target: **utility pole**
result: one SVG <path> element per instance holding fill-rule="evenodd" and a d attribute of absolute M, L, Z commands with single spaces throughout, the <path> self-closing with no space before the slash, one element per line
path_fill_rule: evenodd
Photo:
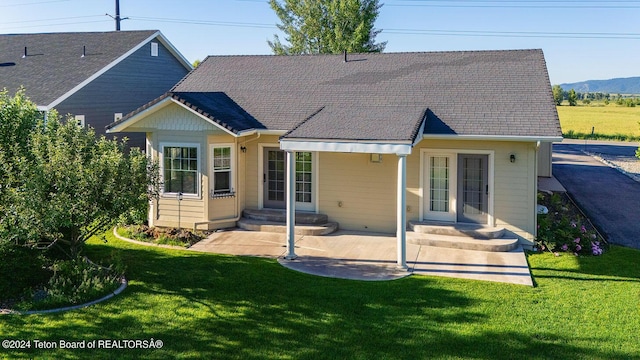
<path fill-rule="evenodd" d="M 108 16 L 114 19 L 116 24 L 116 31 L 120 31 L 121 29 L 121 21 L 124 20 L 128 19 L 128 17 L 122 18 L 121 19 L 120 11 L 120 7 L 119 0 L 115 0 L 115 16 L 109 15 L 111 14 L 105 14 Z"/>
<path fill-rule="evenodd" d="M 120 7 L 119 0 L 115 0 L 115 6 L 116 12 L 115 16 L 116 26 L 116 31 L 120 31 L 121 30 L 121 26 Z"/>

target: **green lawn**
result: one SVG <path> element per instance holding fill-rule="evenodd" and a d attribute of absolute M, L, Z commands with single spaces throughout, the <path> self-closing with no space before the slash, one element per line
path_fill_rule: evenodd
<path fill-rule="evenodd" d="M 554 256 L 550 254 L 529 256 L 537 287 L 419 276 L 386 282 L 363 282 L 315 277 L 283 268 L 275 260 L 205 254 L 140 246 L 122 242 L 108 235 L 109 242 L 91 241 L 88 254 L 94 259 L 105 258 L 118 252 L 128 267 L 129 288 L 111 301 L 80 310 L 57 314 L 24 316 L 6 315 L 0 317 L 1 339 L 68 341 L 159 339 L 164 343 L 163 349 L 41 350 L 15 351 L 0 349 L 0 357 L 19 358 L 54 358 L 257 359 L 420 359 L 425 358 L 526 359 L 639 359 L 640 353 L 640 251 L 614 247 L 602 257 Z"/>
<path fill-rule="evenodd" d="M 557 109 L 563 133 L 565 137 L 574 138 L 589 138 L 594 127 L 595 138 L 601 139 L 622 140 L 636 140 L 640 139 L 640 107 L 625 107 L 612 104 L 605 106 L 558 106 Z"/>

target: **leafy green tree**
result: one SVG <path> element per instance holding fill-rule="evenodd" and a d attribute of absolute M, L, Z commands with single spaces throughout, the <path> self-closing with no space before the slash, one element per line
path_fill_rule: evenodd
<path fill-rule="evenodd" d="M 54 245 L 73 257 L 80 252 L 85 241 L 94 235 L 106 231 L 117 221 L 121 214 L 137 209 L 147 209 L 149 187 L 157 167 L 150 163 L 142 152 L 136 148 L 126 151 L 126 141 L 107 140 L 104 136 L 98 138 L 92 129 L 78 126 L 72 118 L 62 122 L 55 112 L 50 112 L 45 123 L 42 115 L 21 91 L 11 98 L 5 91 L 0 94 L 0 214 L 0 240 L 6 244 L 23 245 L 31 247 L 48 248 Z"/>
<path fill-rule="evenodd" d="M 378 0 L 310 0 L 306 1 L 292 0 L 270 0 L 269 3 L 282 23 L 276 26 L 285 33 L 287 45 L 282 43 L 277 35 L 273 35 L 275 40 L 267 42 L 276 55 L 317 54 L 336 54 L 345 51 L 354 53 L 375 52 L 383 52 L 387 42 L 375 43 L 375 37 L 382 31 L 374 29 L 374 23 L 379 14 L 380 5 Z"/>
<path fill-rule="evenodd" d="M 570 89 L 569 93 L 568 94 L 568 98 L 569 106 L 576 106 L 577 102 L 577 95 L 574 89 Z"/>
<path fill-rule="evenodd" d="M 147 158 L 137 147 L 126 153 L 126 141 L 107 140 L 104 136 L 97 138 L 94 131 L 89 128 L 80 127 L 70 118 L 65 123 L 56 118 L 50 118 L 31 136 L 33 161 L 22 170 L 25 181 L 20 212 L 25 221 L 24 226 L 30 225 L 40 230 L 38 239 L 29 239 L 43 245 L 57 244 L 73 257 L 79 253 L 85 241 L 94 235 L 104 232 L 115 223 L 121 214 L 135 208 L 143 208 L 148 205 L 147 193 Z"/>
<path fill-rule="evenodd" d="M 559 107 L 564 99 L 564 92 L 561 86 L 559 85 L 554 85 L 552 88 L 553 97 L 556 105 Z"/>
<path fill-rule="evenodd" d="M 20 194 L 19 188 L 23 181 L 19 167 L 31 159 L 29 144 L 30 135 L 43 117 L 34 104 L 27 99 L 23 90 L 18 91 L 14 96 L 10 96 L 6 90 L 1 90 L 0 95 L 0 242 L 16 243 L 26 236 L 25 231 L 32 232 L 28 228 L 22 229 L 16 227 L 16 223 L 20 218 L 16 206 L 20 201 Z"/>

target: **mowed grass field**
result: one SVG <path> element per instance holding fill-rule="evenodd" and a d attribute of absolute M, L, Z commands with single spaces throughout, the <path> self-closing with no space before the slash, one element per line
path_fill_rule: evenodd
<path fill-rule="evenodd" d="M 394 281 L 356 281 L 317 277 L 286 269 L 274 259 L 239 257 L 142 246 L 119 241 L 109 232 L 106 244 L 96 237 L 90 241 L 85 254 L 97 261 L 117 256 L 126 264 L 129 285 L 125 291 L 111 300 L 82 309 L 53 314 L 0 316 L 0 340 L 18 340 L 22 342 L 6 342 L 0 350 L 0 359 L 323 359 L 329 360 L 346 359 L 588 359 L 617 360 L 640 359 L 640 251 L 613 246 L 600 257 L 544 254 L 529 254 L 528 259 L 537 287 L 417 275 Z M 130 340 L 155 340 L 156 348 L 132 347 Z M 73 342 L 80 347 L 76 349 L 67 346 Z"/>
<path fill-rule="evenodd" d="M 625 107 L 611 104 L 606 106 L 558 106 L 557 109 L 563 133 L 568 138 L 590 138 L 593 127 L 595 139 L 602 139 L 635 141 L 640 140 L 640 107 Z"/>

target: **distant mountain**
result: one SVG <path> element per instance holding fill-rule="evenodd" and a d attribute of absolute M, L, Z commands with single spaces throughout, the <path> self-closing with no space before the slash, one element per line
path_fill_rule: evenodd
<path fill-rule="evenodd" d="M 599 92 L 613 94 L 640 94 L 640 77 L 631 77 L 627 78 L 618 78 L 606 80 L 590 80 L 581 82 L 560 84 L 561 87 L 566 91 L 573 89 L 577 92 Z"/>

